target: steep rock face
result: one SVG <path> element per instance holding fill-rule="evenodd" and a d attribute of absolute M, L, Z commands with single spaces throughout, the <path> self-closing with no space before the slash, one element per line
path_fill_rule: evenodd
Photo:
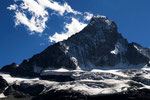
<path fill-rule="evenodd" d="M 0 94 L 4 92 L 6 87 L 8 87 L 8 84 L 6 80 L 5 81 L 1 75 L 0 78 Z"/>
<path fill-rule="evenodd" d="M 127 56 L 126 56 L 130 64 L 136 65 L 146 62 L 148 64 L 150 58 L 149 57 L 150 55 L 148 54 L 149 55 L 145 54 L 147 52 L 145 51 L 144 50 L 147 50 L 149 48 L 145 48 L 136 43 L 130 43 L 128 46 Z M 142 47 L 143 49 L 143 51 L 144 52 L 140 52 L 142 51 L 137 48 L 138 47 Z"/>
<path fill-rule="evenodd" d="M 143 55 L 150 59 L 150 48 L 144 47 L 138 44 L 133 42 L 132 45 L 133 43 L 133 45 L 137 50 L 139 52 Z"/>
<path fill-rule="evenodd" d="M 139 48 L 141 47 L 143 51 L 144 52 L 142 52 L 136 48 L 134 43 L 128 43 L 128 42 L 121 34 L 117 32 L 117 27 L 115 23 L 104 16 L 95 16 L 87 27 L 80 32 L 76 34 L 67 40 L 61 42 L 66 48 L 67 46 L 66 54 L 75 59 L 75 61 L 76 65 L 82 68 L 95 67 L 115 66 L 119 64 L 134 65 L 143 64 L 148 62 L 150 57 L 149 58 L 150 54 L 149 51 L 150 49 L 146 48 L 143 47 L 137 44 Z"/>
<path fill-rule="evenodd" d="M 124 60 L 123 57 L 125 54 L 127 50 L 128 44 L 127 40 L 122 37 L 117 31 L 117 27 L 115 23 L 104 16 L 95 16 L 90 23 L 85 29 L 73 36 L 67 40 L 62 42 L 65 46 L 66 45 L 69 49 L 67 54 L 72 57 L 75 58 L 76 58 L 78 66 L 83 67 L 97 67 L 110 66 L 114 66 Z"/>
<path fill-rule="evenodd" d="M 150 56 L 150 49 L 146 48 L 134 43 L 128 43 L 128 41 L 119 33 L 118 33 L 116 24 L 111 20 L 104 16 L 94 16 L 89 24 L 81 31 L 72 36 L 67 40 L 62 41 L 50 46 L 45 50 L 39 54 L 35 55 L 31 58 L 28 60 L 24 60 L 20 65 L 15 72 L 15 74 L 19 73 L 19 75 L 28 75 L 32 76 L 36 75 L 46 68 L 58 68 L 65 67 L 68 69 L 75 69 L 79 68 L 84 69 L 88 68 L 109 67 L 107 66 L 112 67 L 116 66 L 120 64 L 133 65 L 145 64 L 148 63 Z"/>

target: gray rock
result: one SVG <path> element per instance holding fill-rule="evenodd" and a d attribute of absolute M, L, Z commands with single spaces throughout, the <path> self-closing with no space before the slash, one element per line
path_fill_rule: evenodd
<path fill-rule="evenodd" d="M 0 77 L 0 93 L 3 93 L 4 92 L 6 87 L 8 87 L 8 84 L 6 80 L 5 81 L 1 75 Z"/>

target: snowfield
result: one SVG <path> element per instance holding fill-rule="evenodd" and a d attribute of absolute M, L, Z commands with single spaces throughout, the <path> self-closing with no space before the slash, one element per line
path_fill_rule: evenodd
<path fill-rule="evenodd" d="M 74 79 L 76 79 L 73 81 L 59 82 L 47 80 L 43 80 L 39 78 L 29 78 L 17 77 L 13 77 L 8 74 L 4 73 L 0 73 L 1 76 L 10 84 L 18 84 L 25 83 L 31 85 L 39 84 L 43 84 L 45 86 L 45 90 L 44 88 L 43 92 L 51 89 L 60 90 L 71 90 L 80 92 L 84 94 L 91 95 L 105 94 L 109 94 L 121 92 L 125 91 L 130 88 L 149 88 L 150 90 L 150 68 L 146 66 L 142 67 L 126 69 L 125 68 L 119 69 L 116 68 L 112 69 L 107 68 L 105 69 L 93 69 L 89 71 L 79 70 L 68 70 L 63 68 L 59 69 L 48 69 L 44 70 L 41 74 L 42 76 L 47 75 L 60 75 L 69 76 Z M 3 97 L 3 94 L 0 94 L 0 97 Z"/>

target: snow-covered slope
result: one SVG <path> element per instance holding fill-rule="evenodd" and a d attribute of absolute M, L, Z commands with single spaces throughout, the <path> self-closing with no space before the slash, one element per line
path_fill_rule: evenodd
<path fill-rule="evenodd" d="M 79 92 L 83 94 L 90 95 L 107 94 L 111 94 L 126 91 L 129 89 L 135 89 L 133 88 L 139 89 L 146 88 L 150 89 L 150 68 L 146 66 L 142 66 L 144 67 L 134 68 L 136 67 L 130 67 L 130 69 L 126 68 L 122 69 L 117 68 L 111 69 L 94 69 L 90 71 L 78 70 L 69 70 L 61 68 L 62 69 L 54 70 L 44 70 L 41 74 L 42 76 L 49 75 L 49 76 L 54 75 L 58 76 L 61 75 L 73 77 L 74 81 L 59 82 L 55 81 L 51 81 L 51 79 L 47 80 L 43 80 L 39 78 L 33 78 L 13 77 L 8 74 L 0 73 L 0 74 L 10 85 L 15 84 L 19 85 L 20 84 L 25 84 L 31 86 L 38 84 L 40 84 L 44 85 L 43 93 L 54 89 L 58 91 L 61 90 L 67 90 L 71 89 L 73 91 Z"/>

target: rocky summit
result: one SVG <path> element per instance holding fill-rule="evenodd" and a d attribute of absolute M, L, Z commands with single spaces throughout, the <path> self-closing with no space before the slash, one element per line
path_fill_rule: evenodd
<path fill-rule="evenodd" d="M 0 70 L 0 74 L 4 79 L 1 78 L 4 82 L 1 93 L 5 96 L 5 100 L 12 100 L 12 98 L 16 100 L 30 100 L 49 100 L 50 97 L 53 100 L 101 100 L 108 100 L 111 98 L 116 100 L 120 100 L 123 96 L 124 98 L 121 100 L 149 100 L 150 96 L 149 94 L 150 80 L 149 75 L 150 77 L 150 49 L 142 46 L 134 42 L 130 43 L 118 32 L 117 26 L 114 21 L 110 20 L 105 16 L 99 15 L 93 17 L 88 25 L 81 31 L 70 37 L 66 40 L 56 43 L 52 45 L 47 48 L 42 52 L 33 56 L 32 58 L 25 60 L 19 65 L 15 63 L 5 66 Z"/>

